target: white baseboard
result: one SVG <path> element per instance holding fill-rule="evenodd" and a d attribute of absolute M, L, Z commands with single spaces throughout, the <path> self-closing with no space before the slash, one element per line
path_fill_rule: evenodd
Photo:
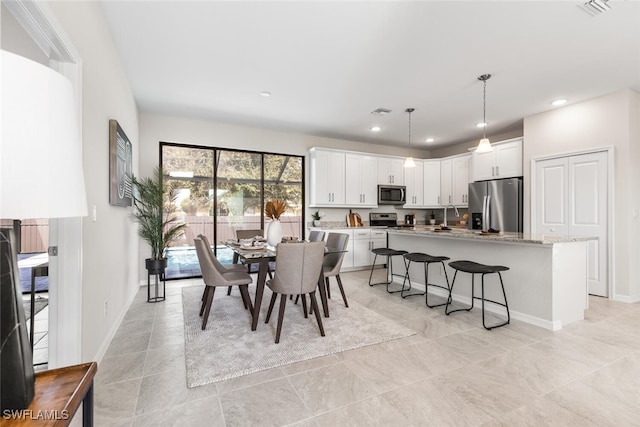
<path fill-rule="evenodd" d="M 533 316 L 510 309 L 510 317 L 514 319 L 546 329 L 554 331 L 562 329 L 562 322 L 558 321 L 554 322 Z M 485 310 L 503 317 L 505 314 L 505 307 L 487 301 L 485 304 Z M 448 298 L 448 292 L 443 289 L 435 287 L 429 287 L 429 293 L 445 298 Z M 471 305 L 471 298 L 464 296 L 453 294 L 452 299 L 460 304 Z M 415 288 L 423 292 L 425 288 L 424 284 L 412 281 L 412 288 Z M 397 285 L 402 285 L 401 282 L 394 281 Z"/>
<path fill-rule="evenodd" d="M 632 296 L 616 294 L 613 299 L 616 301 L 628 303 L 635 303 L 640 301 L 640 294 L 630 295 Z"/>
<path fill-rule="evenodd" d="M 133 301 L 139 289 L 134 288 L 130 294 L 126 302 L 118 314 L 117 318 L 103 341 L 96 354 L 94 360 L 100 365 L 112 340 L 121 324 Z"/>

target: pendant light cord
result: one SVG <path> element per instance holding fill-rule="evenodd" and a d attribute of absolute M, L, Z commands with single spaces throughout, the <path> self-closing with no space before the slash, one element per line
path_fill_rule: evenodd
<path fill-rule="evenodd" d="M 416 109 L 412 108 L 408 108 L 404 111 L 408 113 L 409 117 L 408 123 L 409 125 L 408 131 L 409 147 L 411 146 L 411 113 Z"/>
<path fill-rule="evenodd" d="M 484 123 L 483 130 L 483 138 L 486 138 L 486 129 L 487 125 L 486 120 L 486 80 L 487 79 L 483 80 L 483 125 Z"/>

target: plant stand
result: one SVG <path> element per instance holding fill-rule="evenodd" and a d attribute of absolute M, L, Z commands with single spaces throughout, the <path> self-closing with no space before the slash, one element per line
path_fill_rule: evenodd
<path fill-rule="evenodd" d="M 148 271 L 148 279 L 147 290 L 148 295 L 147 302 L 153 303 L 165 301 L 165 277 L 164 272 L 154 272 Z M 151 297 L 151 284 L 150 277 L 154 275 L 154 286 L 155 290 L 154 295 L 156 296 Z M 162 295 L 159 295 L 159 288 L 162 288 Z M 160 287 L 159 282 L 163 282 Z"/>
<path fill-rule="evenodd" d="M 146 260 L 146 266 L 148 274 L 147 289 L 147 302 L 153 303 L 165 301 L 166 292 L 165 271 L 167 263 L 166 259 L 157 260 L 151 259 Z M 151 276 L 154 276 L 154 288 L 155 290 L 153 298 L 151 295 Z M 162 287 L 162 296 L 159 292 Z M 162 286 L 158 283 L 162 281 Z"/>

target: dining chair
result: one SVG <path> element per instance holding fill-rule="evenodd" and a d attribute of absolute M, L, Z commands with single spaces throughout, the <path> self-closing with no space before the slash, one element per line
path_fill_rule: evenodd
<path fill-rule="evenodd" d="M 281 295 L 280 302 L 278 320 L 276 332 L 275 343 L 279 343 L 287 298 L 287 295 L 302 295 L 304 314 L 306 318 L 306 300 L 305 295 L 309 294 L 311 304 L 322 336 L 326 336 L 324 330 L 315 294 L 322 268 L 325 246 L 325 242 L 307 242 L 305 243 L 292 244 L 282 243 L 277 245 L 275 277 L 265 283 L 273 292 L 265 322 L 268 323 L 278 295 Z"/>
<path fill-rule="evenodd" d="M 325 233 L 326 232 L 317 230 L 313 230 L 309 232 L 308 241 L 312 242 L 317 241 L 323 241 L 324 239 Z"/>
<path fill-rule="evenodd" d="M 341 266 L 345 255 L 349 237 L 349 235 L 344 233 L 328 233 L 326 244 L 327 247 L 337 249 L 341 251 L 340 253 L 329 254 L 324 257 L 323 266 L 323 276 L 324 276 L 327 293 L 327 298 L 330 298 L 330 278 L 335 276 L 345 305 L 348 308 L 348 303 L 340 276 Z"/>
<path fill-rule="evenodd" d="M 202 239 L 208 249 L 208 254 L 217 270 L 222 274 L 229 272 L 238 271 L 245 272 L 247 271 L 245 266 L 241 264 L 223 264 L 218 261 L 212 249 L 207 236 L 199 233 L 198 238 Z M 231 293 L 232 286 L 229 286 L 227 295 L 230 295 Z M 202 299 L 204 302 L 206 291 L 206 287 L 203 294 Z M 249 308 L 247 306 L 245 301 L 245 308 Z"/>
<path fill-rule="evenodd" d="M 205 292 L 200 311 L 200 316 L 203 316 L 201 329 L 204 330 L 206 327 L 212 304 L 216 287 L 221 286 L 239 286 L 244 306 L 252 311 L 252 306 L 248 290 L 248 286 L 252 281 L 251 276 L 245 271 L 230 271 L 221 273 L 216 266 L 212 258 L 207 252 L 211 250 L 205 244 L 203 239 L 195 238 L 194 241 L 199 262 L 205 285 Z"/>

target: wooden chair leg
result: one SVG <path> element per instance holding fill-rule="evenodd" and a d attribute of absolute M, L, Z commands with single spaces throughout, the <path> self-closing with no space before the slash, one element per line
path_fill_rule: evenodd
<path fill-rule="evenodd" d="M 272 295 L 269 306 L 266 318 L 265 319 L 265 323 L 267 323 L 269 322 L 272 311 L 277 297 L 277 294 L 274 292 Z"/>
<path fill-rule="evenodd" d="M 344 303 L 346 307 L 349 307 L 342 283 L 339 274 L 335 276 L 337 277 L 336 278 L 338 283 L 339 289 L 341 293 Z"/>
<path fill-rule="evenodd" d="M 231 295 L 232 290 L 232 286 L 228 286 L 227 294 L 228 296 Z"/>
<path fill-rule="evenodd" d="M 279 314 L 277 326 L 275 344 L 279 343 L 282 326 L 284 315 L 286 303 L 286 295 L 281 295 Z"/>
<path fill-rule="evenodd" d="M 307 309 L 307 305 L 306 296 L 304 295 L 302 295 L 302 304 L 304 316 L 306 318 L 308 318 Z"/>
<path fill-rule="evenodd" d="M 205 289 L 203 293 L 201 307 L 199 314 L 200 317 L 202 317 L 205 309 L 206 303 L 208 296 L 208 295 L 212 288 L 213 289 L 211 286 L 205 286 Z"/>
<path fill-rule="evenodd" d="M 215 287 L 210 287 L 211 289 L 208 294 L 203 318 L 202 323 L 201 329 L 205 331 L 208 320 L 214 296 L 215 291 Z"/>
<path fill-rule="evenodd" d="M 309 294 L 311 302 L 311 305 L 315 314 L 316 319 L 320 330 L 321 336 L 325 337 L 325 333 L 324 330 L 320 313 L 318 309 L 317 300 L 316 301 L 315 291 Z"/>
<path fill-rule="evenodd" d="M 330 286 L 329 277 L 326 277 L 325 280 L 326 285 L 326 289 L 327 299 L 331 299 L 330 288 Z"/>
<path fill-rule="evenodd" d="M 253 312 L 253 307 L 248 290 L 248 285 L 240 285 L 239 287 L 245 309 L 249 309 L 250 312 Z"/>

